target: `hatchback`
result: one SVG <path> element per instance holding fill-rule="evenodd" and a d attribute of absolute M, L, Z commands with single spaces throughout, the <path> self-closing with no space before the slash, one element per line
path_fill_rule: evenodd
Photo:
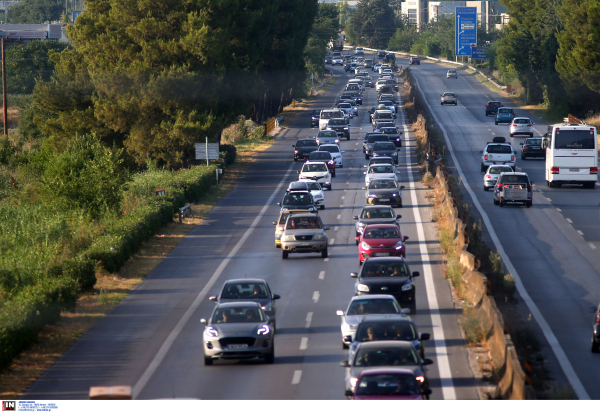
<path fill-rule="evenodd" d="M 506 172 L 512 172 L 514 171 L 511 166 L 507 165 L 491 165 L 484 174 L 483 181 L 483 185 L 484 191 L 488 191 L 489 189 L 494 187 L 497 181 L 500 174 Z"/>
<path fill-rule="evenodd" d="M 441 105 L 448 104 L 452 104 L 457 105 L 457 97 L 455 93 L 449 92 L 445 92 L 445 93 L 441 95 Z"/>
<path fill-rule="evenodd" d="M 500 123 L 512 123 L 512 122 L 515 117 L 514 109 L 505 107 L 499 107 L 495 117 L 495 125 L 498 125 Z"/>
<path fill-rule="evenodd" d="M 517 134 L 522 135 L 528 135 L 533 138 L 533 131 L 534 133 L 533 124 L 529 118 L 517 117 L 513 119 L 511 124 L 509 133 L 510 137 L 512 137 Z"/>
<path fill-rule="evenodd" d="M 451 69 L 447 71 L 447 79 L 452 78 L 456 79 L 458 78 L 456 70 L 452 69 Z"/>

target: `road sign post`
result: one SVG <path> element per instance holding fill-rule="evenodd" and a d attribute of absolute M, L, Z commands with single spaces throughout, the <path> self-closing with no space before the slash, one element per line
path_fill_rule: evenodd
<path fill-rule="evenodd" d="M 477 43 L 477 7 L 456 7 L 456 19 L 455 42 L 456 56 L 471 56 L 471 45 Z"/>
<path fill-rule="evenodd" d="M 208 138 L 206 138 L 205 144 L 199 143 L 195 143 L 196 160 L 206 159 L 207 167 L 209 164 L 209 160 L 219 159 L 219 143 L 208 143 Z"/>

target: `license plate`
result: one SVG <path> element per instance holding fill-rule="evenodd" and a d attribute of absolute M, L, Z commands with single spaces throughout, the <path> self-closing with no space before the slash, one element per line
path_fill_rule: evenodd
<path fill-rule="evenodd" d="M 539 146 L 532 146 L 531 149 L 534 150 L 539 150 L 542 148 Z"/>
<path fill-rule="evenodd" d="M 383 199 L 378 199 L 379 201 L 384 202 L 388 202 L 391 200 L 389 199 L 381 198 Z"/>
<path fill-rule="evenodd" d="M 246 349 L 248 348 L 248 344 L 230 344 L 232 345 L 228 345 L 228 349 L 235 350 L 242 349 Z"/>
<path fill-rule="evenodd" d="M 578 168 L 570 168 L 569 171 L 572 172 L 578 172 L 581 170 Z"/>
<path fill-rule="evenodd" d="M 299 245 L 303 246 L 307 246 L 310 244 L 308 243 L 302 243 Z"/>
<path fill-rule="evenodd" d="M 386 257 L 390 255 L 390 253 L 375 253 L 374 255 L 377 257 Z"/>

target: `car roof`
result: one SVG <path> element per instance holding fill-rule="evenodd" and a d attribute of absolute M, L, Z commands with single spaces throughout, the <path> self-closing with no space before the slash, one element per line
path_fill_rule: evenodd
<path fill-rule="evenodd" d="M 392 300 L 396 301 L 396 300 L 392 295 L 386 294 L 371 294 L 369 295 L 353 296 L 351 300 L 351 302 L 355 301 L 366 300 L 372 300 L 379 299 Z"/>
<path fill-rule="evenodd" d="M 260 282 L 265 284 L 267 283 L 264 279 L 252 278 L 246 278 L 242 279 L 234 279 L 226 280 L 223 285 L 232 283 L 241 284 L 257 283 Z"/>
<path fill-rule="evenodd" d="M 280 216 L 282 214 L 306 214 L 308 210 L 304 209 L 285 209 L 280 212 Z"/>
<path fill-rule="evenodd" d="M 359 343 L 358 347 L 363 348 L 374 348 L 372 349 L 381 348 L 395 347 L 404 348 L 409 348 L 414 349 L 413 343 L 408 341 L 394 340 L 386 340 L 382 341 L 371 341 L 363 342 Z"/>
<path fill-rule="evenodd" d="M 521 172 L 504 172 L 500 174 L 502 175 L 511 176 L 526 176 L 528 177 L 527 173 Z"/>
<path fill-rule="evenodd" d="M 307 213 L 305 210 L 305 213 L 301 213 L 295 214 L 294 218 L 295 217 L 320 217 L 317 214 L 313 213 Z"/>
<path fill-rule="evenodd" d="M 319 145 L 319 147 L 334 146 L 339 148 L 339 145 L 331 143 L 327 143 L 329 144 L 325 144 Z M 328 153 L 330 153 L 329 151 Z"/>
<path fill-rule="evenodd" d="M 394 224 L 370 224 L 365 227 L 365 228 L 378 229 L 392 229 L 390 228 L 398 229 L 398 226 Z"/>
<path fill-rule="evenodd" d="M 316 142 L 314 138 L 301 138 L 303 139 L 298 139 L 297 142 L 302 141 L 308 141 L 315 142 L 316 145 Z"/>
<path fill-rule="evenodd" d="M 391 165 L 392 159 L 393 158 L 386 156 L 380 156 L 375 158 L 371 158 L 371 161 L 376 160 L 387 160 L 389 159 Z M 379 163 L 377 164 L 381 164 L 383 163 Z M 384 162 L 383 164 L 385 164 Z"/>
<path fill-rule="evenodd" d="M 515 117 L 513 120 L 523 119 L 528 120 L 530 119 L 527 117 Z"/>
<path fill-rule="evenodd" d="M 390 206 L 392 205 L 367 205 L 363 206 L 362 210 L 365 210 L 379 208 L 377 209 L 382 208 L 391 209 L 393 212 L 393 208 Z"/>
<path fill-rule="evenodd" d="M 385 261 L 393 262 L 397 262 L 400 260 L 404 262 L 406 262 L 406 260 L 404 257 L 400 256 L 395 256 L 397 257 L 376 257 L 368 258 L 368 261 L 371 262 L 387 262 Z"/>
<path fill-rule="evenodd" d="M 409 375 L 414 376 L 414 370 L 404 367 L 400 367 L 396 366 L 397 367 L 387 367 L 369 368 L 364 370 L 360 373 L 359 378 L 363 376 L 386 374 L 396 374 Z"/>
<path fill-rule="evenodd" d="M 316 164 L 320 163 L 322 164 L 326 164 L 326 162 L 322 161 L 314 160 L 310 160 L 306 162 L 305 161 L 304 165 L 309 164 Z M 328 153 L 330 152 L 325 152 Z"/>
<path fill-rule="evenodd" d="M 246 301 L 238 301 L 234 302 L 218 303 L 216 307 L 218 308 L 229 307 L 245 307 L 250 306 L 257 307 L 261 307 L 261 306 L 258 302 Z"/>

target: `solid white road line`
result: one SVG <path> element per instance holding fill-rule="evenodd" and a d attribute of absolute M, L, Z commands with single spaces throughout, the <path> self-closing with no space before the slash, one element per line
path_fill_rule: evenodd
<path fill-rule="evenodd" d="M 574 222 L 569 218 L 566 218 L 566 221 L 571 224 Z"/>
<path fill-rule="evenodd" d="M 596 246 L 592 243 L 589 243 L 589 245 L 592 250 L 596 250 Z"/>
<path fill-rule="evenodd" d="M 580 400 L 589 400 L 590 398 L 573 368 L 566 354 L 552 330 L 538 308 L 535 304 L 525 288 L 522 281 L 510 259 L 506 253 L 488 217 L 475 194 L 469 184 L 456 157 L 452 144 L 448 136 L 446 129 L 437 117 L 430 104 L 425 100 L 430 112 L 441 129 L 444 135 L 445 141 L 457 171 L 462 179 L 463 185 L 471 197 L 474 204 L 481 216 L 486 226 L 494 244 L 507 268 L 509 273 L 514 276 L 517 289 L 523 299 L 542 330 L 548 342 L 559 362 L 566 376 L 577 395 Z M 424 96 L 423 90 L 415 77 L 415 82 L 420 93 Z"/>
<path fill-rule="evenodd" d="M 271 203 L 286 182 L 295 164 L 291 164 L 289 168 L 261 210 L 247 230 L 227 256 L 221 263 L 203 288 L 178 322 L 165 341 L 155 356 L 133 388 L 132 393 L 133 398 L 136 399 L 161 363 L 176 339 L 193 314 L 197 309 L 228 264 L 238 252 L 241 247 L 248 239 L 271 204 Z"/>
<path fill-rule="evenodd" d="M 407 146 L 406 155 L 406 164 L 412 203 L 420 251 L 427 296 L 431 317 L 432 330 L 436 352 L 436 361 L 440 374 L 440 380 L 442 388 L 442 393 L 444 400 L 457 399 L 451 372 L 442 321 L 438 304 L 430 261 L 427 248 L 423 225 L 420 214 L 412 172 L 410 151 Z M 402 115 L 402 122 L 404 130 L 404 137 L 408 138 L 409 129 L 405 123 L 403 110 Z"/>
<path fill-rule="evenodd" d="M 325 276 L 325 271 L 320 271 L 318 278 L 321 280 L 323 280 Z"/>
<path fill-rule="evenodd" d="M 558 212 L 562 212 L 563 211 L 559 208 L 555 208 Z"/>
<path fill-rule="evenodd" d="M 318 302 L 320 297 L 320 293 L 318 291 L 314 291 L 312 299 L 315 302 L 313 303 L 317 303 Z"/>
<path fill-rule="evenodd" d="M 313 312 L 308 312 L 306 318 L 305 328 L 310 328 L 311 322 L 312 322 Z"/>
<path fill-rule="evenodd" d="M 302 374 L 302 370 L 297 370 L 295 371 L 294 372 L 292 381 L 292 385 L 296 385 L 300 383 L 301 378 Z"/>
<path fill-rule="evenodd" d="M 299 349 L 301 350 L 305 350 L 307 349 L 308 341 L 308 337 L 302 337 Z"/>
<path fill-rule="evenodd" d="M 581 230 L 577 230 L 577 233 L 582 236 L 584 236 L 584 234 Z"/>

